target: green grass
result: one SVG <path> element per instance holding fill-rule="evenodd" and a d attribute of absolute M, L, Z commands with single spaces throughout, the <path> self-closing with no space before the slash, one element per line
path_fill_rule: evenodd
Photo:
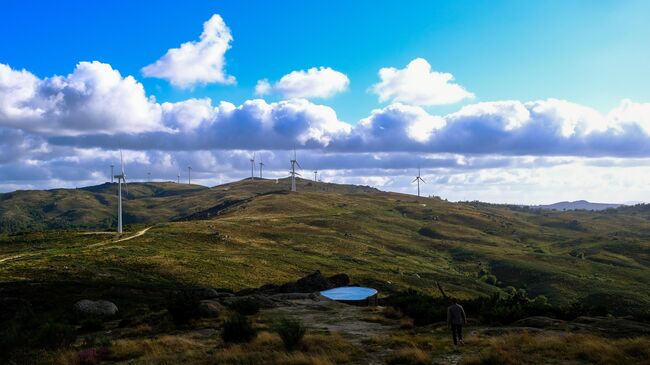
<path fill-rule="evenodd" d="M 204 286 L 237 289 L 293 280 L 317 269 L 327 274 L 348 273 L 354 282 L 379 288 L 383 294 L 413 287 L 437 295 L 436 281 L 441 282 L 449 293 L 461 297 L 485 295 L 513 286 L 526 289 L 530 295 L 546 295 L 553 303 L 566 304 L 591 294 L 593 300 L 609 304 L 613 296 L 629 304 L 624 309 L 648 309 L 650 303 L 650 211 L 645 205 L 601 212 L 564 212 L 538 211 L 479 203 L 451 203 L 438 199 L 383 192 L 368 188 L 301 181 L 296 195 L 287 193 L 287 180 L 246 181 L 209 188 L 169 183 L 130 184 L 126 208 L 133 231 L 155 224 L 142 238 L 90 248 L 92 244 L 112 238 L 108 235 L 85 235 L 77 231 L 53 230 L 16 235 L 0 234 L 0 258 L 23 254 L 31 255 L 7 261 L 0 266 L 0 295 L 10 294 L 52 300 L 60 294 L 63 305 L 83 296 L 111 297 L 123 290 L 122 300 L 129 306 L 160 306 L 160 290 L 181 286 Z M 114 214 L 114 186 L 104 185 L 84 189 L 23 192 L 0 195 L 2 223 L 12 219 L 13 227 L 42 228 L 70 227 L 105 231 Z M 481 277 L 492 274 L 498 279 L 494 286 Z M 186 221 L 189 215 L 210 219 Z M 422 234 L 425 227 L 436 234 Z M 29 220 L 40 216 L 40 224 Z"/>

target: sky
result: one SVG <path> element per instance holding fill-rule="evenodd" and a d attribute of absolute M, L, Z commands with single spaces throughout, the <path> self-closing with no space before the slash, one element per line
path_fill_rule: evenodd
<path fill-rule="evenodd" d="M 187 179 L 187 166 L 192 166 L 192 182 L 210 186 L 249 177 L 251 155 L 264 162 L 265 178 L 286 177 L 294 145 L 305 177 L 312 177 L 315 169 L 323 181 L 369 185 L 380 189 L 414 194 L 418 166 L 424 179 L 421 193 L 451 200 L 477 200 L 500 203 L 539 204 L 582 199 L 601 202 L 650 202 L 650 46 L 650 1 L 415 1 L 411 2 L 319 1 L 146 1 L 130 2 L 96 1 L 35 2 L 7 0 L 0 8 L 0 191 L 94 185 L 110 180 L 110 165 L 119 165 L 121 149 L 129 181 L 161 180 Z"/>

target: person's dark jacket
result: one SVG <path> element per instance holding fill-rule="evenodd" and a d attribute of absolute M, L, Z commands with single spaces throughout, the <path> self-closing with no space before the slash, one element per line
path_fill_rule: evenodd
<path fill-rule="evenodd" d="M 466 316 L 463 307 L 456 303 L 448 307 L 447 312 L 447 323 L 450 325 L 460 325 L 466 323 Z"/>

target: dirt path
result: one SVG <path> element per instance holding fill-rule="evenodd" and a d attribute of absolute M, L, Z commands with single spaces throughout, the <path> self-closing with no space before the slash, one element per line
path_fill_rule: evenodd
<path fill-rule="evenodd" d="M 148 227 L 142 230 L 141 230 L 130 236 L 125 237 L 115 240 L 108 240 L 97 243 L 87 246 L 87 248 L 94 248 L 103 246 L 108 244 L 122 242 L 130 240 L 141 236 L 145 234 L 148 230 L 152 228 L 153 227 Z"/>
<path fill-rule="evenodd" d="M 91 248 L 95 248 L 107 245 L 113 243 L 124 242 L 144 235 L 152 227 L 148 227 L 144 229 L 137 232 L 130 236 L 124 237 L 117 239 L 112 239 L 99 242 L 85 247 L 86 249 Z M 28 257 L 35 256 L 44 253 L 43 251 L 36 253 L 26 253 L 0 258 L 0 263 L 3 263 L 7 261 Z M 84 235 L 97 234 L 107 234 L 110 232 L 87 232 L 82 234 Z"/>
<path fill-rule="evenodd" d="M 321 332 L 339 333 L 358 348 L 362 349 L 368 347 L 363 343 L 370 340 L 374 337 L 391 334 L 399 328 L 398 324 L 389 324 L 370 321 L 372 317 L 378 315 L 366 307 L 360 307 L 343 304 L 334 301 L 326 300 L 292 300 L 290 306 L 284 306 L 265 311 L 272 316 L 280 316 L 297 317 L 307 324 L 312 331 Z M 367 364 L 385 364 L 385 358 L 389 352 L 365 352 Z"/>

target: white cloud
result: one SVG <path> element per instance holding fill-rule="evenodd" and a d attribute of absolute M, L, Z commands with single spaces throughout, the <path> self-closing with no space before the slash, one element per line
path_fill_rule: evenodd
<path fill-rule="evenodd" d="M 372 90 L 379 96 L 379 102 L 389 101 L 424 106 L 452 104 L 468 98 L 472 98 L 475 96 L 460 85 L 453 83 L 453 74 L 432 71 L 429 63 L 421 58 L 415 58 L 403 70 L 391 67 L 381 68 L 379 72 L 380 82 L 372 86 Z"/>
<path fill-rule="evenodd" d="M 230 43 L 233 39 L 229 28 L 219 14 L 215 14 L 203 24 L 203 31 L 198 42 L 192 41 L 184 43 L 178 48 L 169 49 L 166 54 L 154 63 L 144 67 L 141 72 L 146 76 L 166 79 L 173 85 L 180 88 L 189 88 L 199 84 L 215 83 L 228 84 L 235 84 L 235 78 L 225 73 L 225 53 L 231 47 Z"/>
<path fill-rule="evenodd" d="M 106 133 L 139 133 L 165 129 L 162 124 L 160 106 L 153 100 L 146 97 L 144 87 L 131 76 L 124 77 L 109 65 L 95 61 L 93 62 L 80 62 L 69 76 L 56 76 L 42 80 L 25 70 L 19 71 L 12 70 L 9 66 L 0 64 L 0 126 L 10 127 L 43 134 L 72 135 Z"/>
<path fill-rule="evenodd" d="M 328 67 L 321 67 L 317 68 L 313 67 L 306 71 L 302 70 L 292 72 L 283 76 L 279 81 L 272 85 L 266 79 L 258 81 L 255 89 L 256 95 L 264 95 L 272 92 L 276 92 L 287 98 L 328 98 L 347 89 L 350 81 L 347 75 Z"/>

